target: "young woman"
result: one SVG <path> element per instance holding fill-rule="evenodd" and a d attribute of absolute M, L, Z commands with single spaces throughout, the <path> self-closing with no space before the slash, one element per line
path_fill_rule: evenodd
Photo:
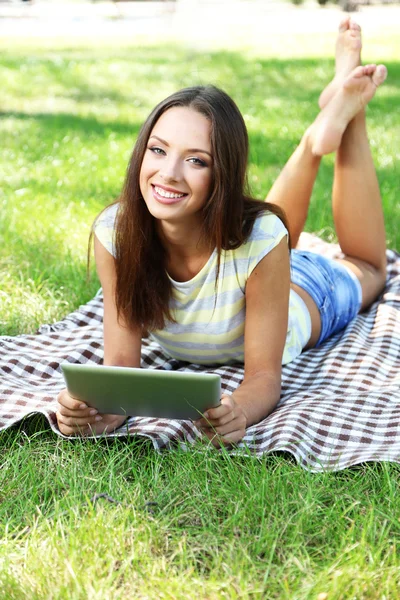
<path fill-rule="evenodd" d="M 239 442 L 247 427 L 262 420 L 274 409 L 280 398 L 282 365 L 294 359 L 302 350 L 316 346 L 343 327 L 376 299 L 384 287 L 386 268 L 386 244 L 380 194 L 366 132 L 364 108 L 387 75 L 384 65 L 360 65 L 361 30 L 348 18 L 341 22 L 336 49 L 336 76 L 319 98 L 321 111 L 306 133 L 269 193 L 265 203 L 251 199 L 245 190 L 248 146 L 246 127 L 237 106 L 224 92 L 213 87 L 186 88 L 169 97 L 155 108 L 139 133 L 119 202 L 106 209 L 95 222 L 95 260 L 104 295 L 104 365 L 140 367 L 142 335 L 148 331 L 171 357 L 202 364 L 244 363 L 244 381 L 232 395 L 222 394 L 221 406 L 210 410 L 195 424 L 215 445 Z M 338 239 L 345 258 L 336 261 L 294 249 L 307 217 L 308 205 L 322 155 L 337 151 L 333 191 L 333 214 Z M 63 390 L 59 395 L 58 425 L 64 435 L 111 431 L 123 424 L 124 416 L 98 414 Z"/>

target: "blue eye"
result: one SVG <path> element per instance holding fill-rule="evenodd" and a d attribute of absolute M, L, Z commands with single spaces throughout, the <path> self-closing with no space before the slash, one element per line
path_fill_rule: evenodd
<path fill-rule="evenodd" d="M 194 157 L 193 157 L 188 160 L 191 162 L 195 165 L 205 167 L 207 166 L 205 162 L 198 158 Z"/>
<path fill-rule="evenodd" d="M 148 149 L 157 155 L 161 155 L 165 154 L 165 151 L 162 149 L 158 147 L 152 146 L 154 147 L 148 147 Z"/>

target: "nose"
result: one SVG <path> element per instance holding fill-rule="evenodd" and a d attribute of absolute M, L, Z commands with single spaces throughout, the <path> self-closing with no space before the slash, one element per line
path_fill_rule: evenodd
<path fill-rule="evenodd" d="M 181 167 L 180 162 L 176 156 L 176 158 L 172 156 L 165 157 L 165 159 L 159 173 L 162 178 L 165 182 L 180 181 L 182 178 L 182 171 Z"/>

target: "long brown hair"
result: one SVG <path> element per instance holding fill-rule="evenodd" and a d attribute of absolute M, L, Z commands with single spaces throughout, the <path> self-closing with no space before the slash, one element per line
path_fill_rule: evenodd
<path fill-rule="evenodd" d="M 233 100 L 223 91 L 213 86 L 197 86 L 180 90 L 159 103 L 150 114 L 140 130 L 130 161 L 121 195 L 115 224 L 116 304 L 119 315 L 123 315 L 125 321 L 133 327 L 140 326 L 147 330 L 162 329 L 166 320 L 173 320 L 170 308 L 172 285 L 166 270 L 166 253 L 156 229 L 156 220 L 148 210 L 140 190 L 139 177 L 143 159 L 151 132 L 161 115 L 172 107 L 190 107 L 208 118 L 211 123 L 211 145 L 213 157 L 213 183 L 209 199 L 202 211 L 203 222 L 202 237 L 211 248 L 216 248 L 218 257 L 216 279 L 218 281 L 221 251 L 236 248 L 243 244 L 251 232 L 255 219 L 264 212 L 270 212 L 278 216 L 287 227 L 285 215 L 280 207 L 251 198 L 248 192 L 247 172 L 248 152 L 248 135 L 242 115 Z"/>

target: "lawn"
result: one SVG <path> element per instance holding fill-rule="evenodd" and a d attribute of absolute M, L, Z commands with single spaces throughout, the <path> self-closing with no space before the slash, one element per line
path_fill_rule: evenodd
<path fill-rule="evenodd" d="M 0 435 L 0 599 L 105 599 L 186 598 L 382 599 L 397 598 L 400 579 L 399 465 L 393 464 L 366 464 L 338 473 L 308 474 L 287 455 L 268 456 L 261 460 L 196 449 L 157 454 L 149 442 L 135 440 L 65 441 L 54 436 L 42 418 L 36 418 Z M 2 46 L 0 102 L 0 336 L 34 331 L 42 323 L 57 320 L 91 298 L 99 287 L 95 273 L 86 281 L 86 249 L 91 223 L 98 212 L 118 196 L 132 147 L 141 123 L 155 103 L 177 88 L 198 83 L 214 83 L 231 93 L 245 116 L 251 141 L 250 180 L 254 196 L 263 198 L 316 112 L 319 93 L 333 73 L 333 60 L 325 53 L 295 58 L 228 50 L 199 50 L 176 46 L 85 46 L 61 44 L 54 50 L 38 44 Z M 400 50 L 399 41 L 387 61 L 390 77 L 368 109 L 370 139 L 383 197 L 389 247 L 400 250 L 400 204 L 398 199 L 400 119 L 400 63 L 395 60 Z M 329 240 L 334 239 L 330 209 L 333 158 L 327 157 L 321 167 L 306 228 Z M 117 501 L 92 500 L 101 492 Z"/>

